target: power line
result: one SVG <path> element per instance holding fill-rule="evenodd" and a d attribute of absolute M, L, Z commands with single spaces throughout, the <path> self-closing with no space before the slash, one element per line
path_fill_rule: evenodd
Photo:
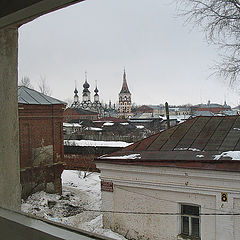
<path fill-rule="evenodd" d="M 118 186 L 119 189 L 132 193 L 133 193 L 143 196 L 159 200 L 169 202 L 180 204 L 182 202 L 179 202 L 167 199 L 157 198 L 159 197 L 150 196 L 150 195 L 137 192 L 129 190 L 123 188 Z M 226 214 L 230 214 L 230 215 L 234 214 L 239 215 L 240 213 L 232 212 L 227 211 L 222 209 L 217 209 L 211 208 L 200 206 L 203 209 L 218 211 L 225 212 Z"/>
<path fill-rule="evenodd" d="M 84 211 L 92 212 L 105 213 L 122 214 L 142 215 L 170 215 L 177 216 L 181 216 L 184 214 L 179 213 L 161 212 L 143 212 L 125 211 L 117 211 L 105 210 L 87 209 L 81 209 Z M 224 216 L 240 216 L 240 213 L 199 213 L 200 216 L 219 216 L 217 215 Z"/>

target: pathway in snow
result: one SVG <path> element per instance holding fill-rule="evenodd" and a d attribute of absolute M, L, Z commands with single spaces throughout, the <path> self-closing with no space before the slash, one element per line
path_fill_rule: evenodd
<path fill-rule="evenodd" d="M 31 195 L 27 200 L 22 202 L 22 211 L 46 218 L 50 220 L 60 222 L 78 228 L 93 232 L 119 240 L 127 240 L 124 237 L 107 229 L 103 229 L 102 222 L 102 214 L 93 212 L 84 211 L 84 209 L 93 209 L 100 210 L 101 202 L 99 173 L 93 173 L 85 178 L 82 177 L 78 171 L 64 170 L 62 175 L 63 191 L 62 196 L 55 194 L 48 194 L 42 191 Z"/>

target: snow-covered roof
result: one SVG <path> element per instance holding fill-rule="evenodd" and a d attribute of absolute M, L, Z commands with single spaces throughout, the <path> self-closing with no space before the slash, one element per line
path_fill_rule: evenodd
<path fill-rule="evenodd" d="M 65 123 L 64 121 L 63 126 L 66 127 L 82 127 L 82 125 L 78 123 Z"/>
<path fill-rule="evenodd" d="M 64 140 L 64 145 L 69 146 L 77 146 L 100 147 L 126 147 L 132 144 L 133 143 L 129 143 L 120 141 L 102 141 L 84 140 Z"/>
<path fill-rule="evenodd" d="M 112 122 L 106 122 L 102 125 L 105 126 L 113 126 L 115 124 Z"/>
<path fill-rule="evenodd" d="M 57 99 L 53 98 L 49 96 L 44 95 L 44 94 L 32 89 L 28 88 L 24 86 L 19 86 L 18 89 L 18 103 L 22 104 L 26 104 L 49 105 L 58 104 L 62 104 L 66 105 L 66 103 Z"/>
<path fill-rule="evenodd" d="M 102 129 L 101 128 L 93 127 L 86 127 L 85 130 L 96 131 L 102 131 Z"/>

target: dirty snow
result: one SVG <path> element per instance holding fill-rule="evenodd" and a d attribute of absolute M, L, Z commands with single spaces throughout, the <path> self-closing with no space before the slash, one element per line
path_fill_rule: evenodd
<path fill-rule="evenodd" d="M 101 147 L 126 147 L 132 144 L 133 143 L 129 143 L 120 141 L 102 141 L 84 140 L 64 140 L 64 145 L 73 146 L 84 146 Z"/>
<path fill-rule="evenodd" d="M 98 173 L 87 173 L 87 177 L 83 178 L 83 172 L 68 170 L 64 170 L 62 176 L 63 192 L 61 196 L 56 194 L 49 194 L 42 191 L 31 195 L 26 201 L 22 200 L 22 211 L 28 213 L 54 221 L 69 225 L 81 229 L 110 237 L 117 240 L 127 240 L 124 237 L 107 229 L 103 229 L 102 220 L 102 215 L 100 212 L 101 200 L 100 181 Z M 96 212 L 84 211 L 87 209 L 96 210 Z"/>
<path fill-rule="evenodd" d="M 130 155 L 116 156 L 111 156 L 107 157 L 103 156 L 99 158 L 103 159 L 141 159 L 141 155 L 139 154 L 128 154 Z"/>
<path fill-rule="evenodd" d="M 227 152 L 222 152 L 222 153 L 218 155 L 214 155 L 214 160 L 218 160 L 222 157 L 228 157 L 233 159 L 231 160 L 240 160 L 240 151 L 225 151 Z"/>

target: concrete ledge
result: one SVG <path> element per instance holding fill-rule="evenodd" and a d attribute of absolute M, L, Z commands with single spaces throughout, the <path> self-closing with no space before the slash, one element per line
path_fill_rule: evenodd
<path fill-rule="evenodd" d="M 1 239 L 16 240 L 16 239 L 21 240 L 43 240 L 41 239 L 48 240 L 80 240 L 101 239 L 112 240 L 111 238 L 105 237 L 92 233 L 74 228 L 47 220 L 26 214 L 12 211 L 0 208 L 0 223 Z"/>

